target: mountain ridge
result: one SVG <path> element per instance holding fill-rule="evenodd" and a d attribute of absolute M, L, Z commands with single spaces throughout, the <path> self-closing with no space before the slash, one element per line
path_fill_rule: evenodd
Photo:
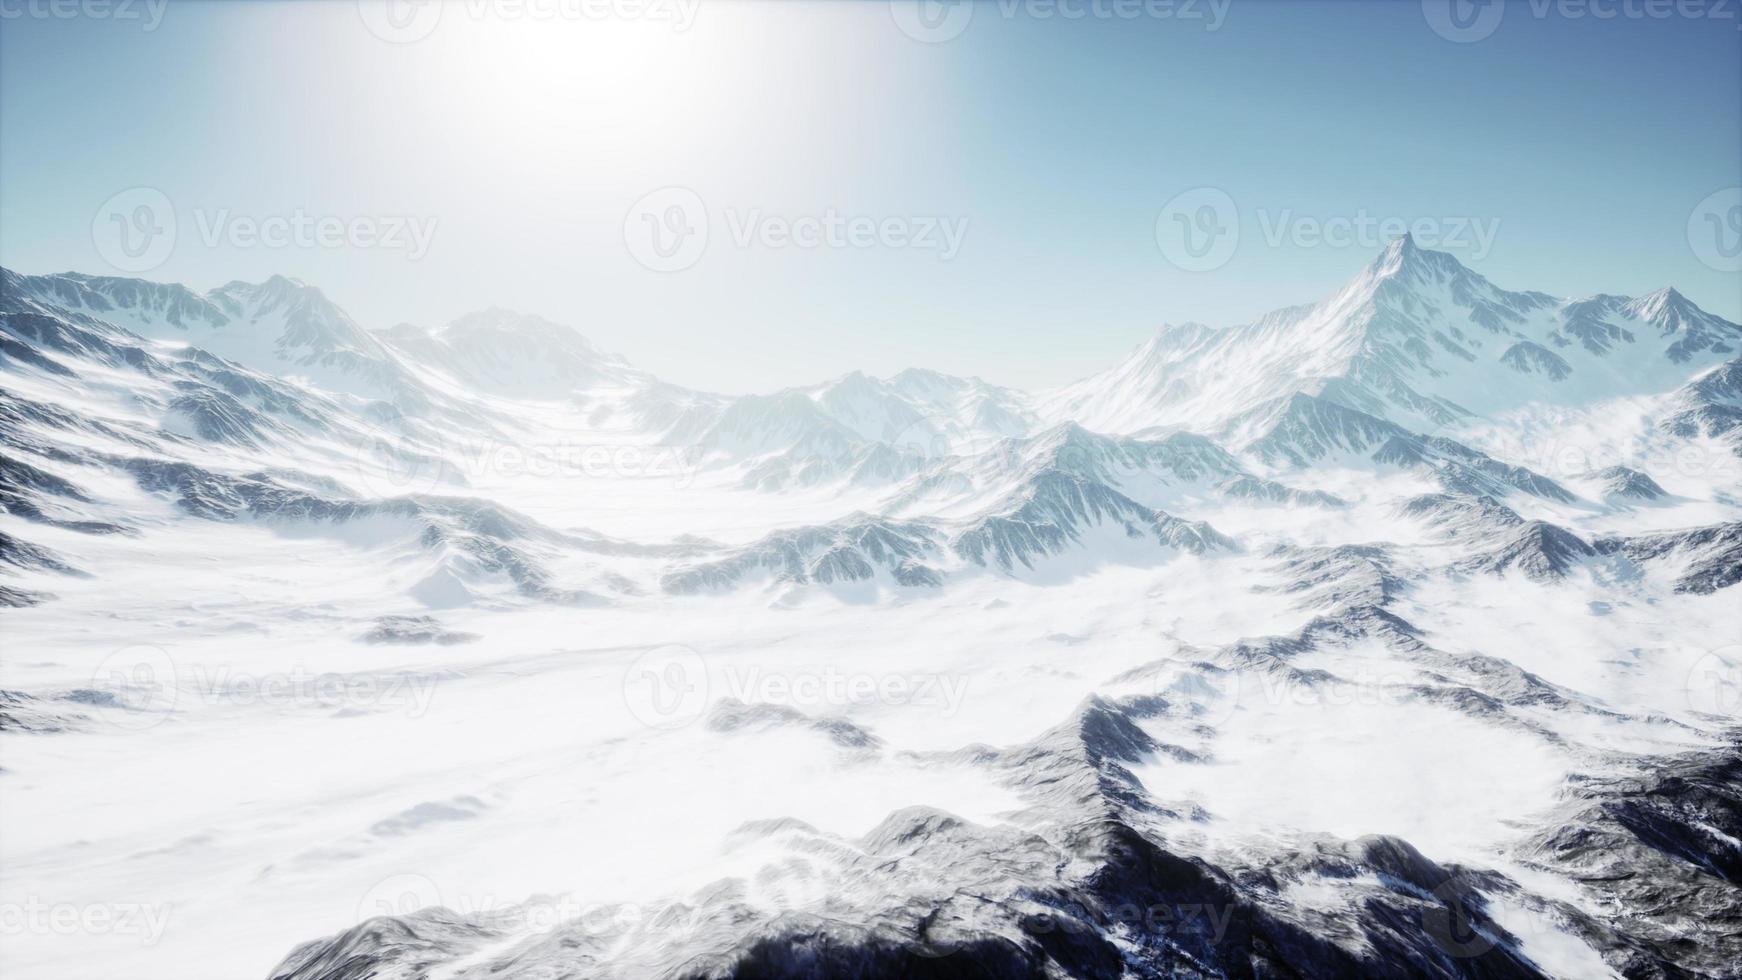
<path fill-rule="evenodd" d="M 1051 418 L 1073 418 L 1095 429 L 1128 433 L 1150 428 L 1182 428 L 1228 438 L 1236 420 L 1256 407 L 1253 394 L 1329 392 L 1345 404 L 1418 430 L 1430 430 L 1468 416 L 1488 414 L 1530 400 L 1658 393 L 1685 378 L 1685 366 L 1711 366 L 1742 347 L 1742 327 L 1705 313 L 1669 286 L 1637 299 L 1604 294 L 1580 300 L 1558 300 L 1542 292 L 1507 292 L 1461 264 L 1449 253 L 1421 249 L 1408 236 L 1393 241 L 1376 259 L 1324 301 L 1279 309 L 1246 324 L 1212 329 L 1198 325 L 1165 328 L 1110 369 L 1041 395 L 1041 412 Z M 1623 347 L 1637 355 L 1622 373 L 1605 357 Z M 1494 393 L 1476 401 L 1477 379 L 1488 383 Z M 1577 391 L 1556 390 L 1555 384 L 1571 380 Z"/>

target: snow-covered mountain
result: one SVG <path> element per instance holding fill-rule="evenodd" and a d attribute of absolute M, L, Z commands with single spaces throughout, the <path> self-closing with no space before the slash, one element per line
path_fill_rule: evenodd
<path fill-rule="evenodd" d="M 1210 500 L 1253 500 L 1279 504 L 1335 507 L 1343 504 L 1333 493 L 1296 489 L 1249 472 L 1241 462 L 1205 437 L 1179 431 L 1158 439 L 1107 436 L 1089 431 L 1069 421 L 1027 437 L 1002 440 L 977 455 L 951 455 L 930 462 L 900 486 L 885 506 L 893 513 L 967 514 L 1018 493 L 1041 476 L 1052 472 L 1102 485 L 1156 508 L 1193 507 Z"/>
<path fill-rule="evenodd" d="M 744 485 L 770 490 L 844 482 L 859 485 L 878 485 L 905 478 L 934 458 L 982 451 L 1004 437 L 1025 434 L 1036 424 L 1026 395 L 972 378 L 963 378 L 912 368 L 886 380 L 855 372 L 819 385 L 731 399 L 714 412 L 693 413 L 667 437 L 694 446 L 698 451 L 745 467 Z"/>
<path fill-rule="evenodd" d="M 560 397 L 580 389 L 641 387 L 652 382 L 652 378 L 631 368 L 622 357 L 601 352 L 577 330 L 531 315 L 494 308 L 467 314 L 433 333 L 402 323 L 377 335 L 381 341 L 408 359 L 443 372 L 456 382 L 495 394 L 506 394 L 529 398 Z"/>
<path fill-rule="evenodd" d="M 1706 371 L 1676 390 L 1670 398 L 1668 415 L 1660 423 L 1666 432 L 1685 437 L 1702 436 L 1721 441 L 1730 446 L 1737 455 L 1742 456 L 1742 356 Z"/>
<path fill-rule="evenodd" d="M 1110 370 L 1047 394 L 1039 410 L 1050 419 L 1071 419 L 1097 431 L 1128 433 L 1159 427 L 1213 434 L 1239 448 L 1268 434 L 1264 408 L 1297 394 L 1313 395 L 1421 432 L 1473 414 L 1488 416 L 1531 402 L 1578 404 L 1598 398 L 1663 392 L 1699 369 L 1735 357 L 1742 344 L 1742 327 L 1706 313 L 1671 288 L 1638 298 L 1602 295 L 1573 301 L 1499 288 L 1446 253 L 1421 249 L 1407 236 L 1392 243 L 1376 260 L 1328 300 L 1275 311 L 1249 324 L 1220 329 L 1194 324 L 1168 327 Z"/>
<path fill-rule="evenodd" d="M 3 286 L 8 308 L 39 305 L 72 314 L 83 314 L 125 329 L 141 337 L 195 348 L 272 374 L 302 379 L 326 390 L 388 400 L 415 398 L 415 386 L 379 342 L 315 288 L 278 275 L 260 283 L 231 282 L 201 295 L 180 285 L 73 273 L 28 277 L 7 271 Z"/>
<path fill-rule="evenodd" d="M 1742 958 L 1742 747 L 1735 730 L 1742 624 L 1742 334 L 1673 293 L 1567 301 L 1498 289 L 1453 259 L 1397 242 L 1332 299 L 1231 328 L 1173 327 L 1101 376 L 1040 396 L 919 369 L 733 397 L 671 384 L 544 318 L 492 308 L 437 328 L 364 329 L 312 287 L 281 278 L 198 292 L 143 280 L 0 273 L 0 750 L 0 903 L 17 910 L 48 893 L 84 908 L 172 909 L 158 943 L 28 929 L 5 936 L 7 976 L 614 977 L 1730 976 Z"/>

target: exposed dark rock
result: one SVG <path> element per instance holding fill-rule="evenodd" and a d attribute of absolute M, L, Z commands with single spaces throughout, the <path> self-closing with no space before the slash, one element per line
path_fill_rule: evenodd
<path fill-rule="evenodd" d="M 935 587 L 943 582 L 941 573 L 926 563 L 938 554 L 941 534 L 929 525 L 917 522 L 891 521 L 859 513 L 832 524 L 777 531 L 722 558 L 679 568 L 664 575 L 660 586 L 669 593 L 686 594 L 735 588 L 760 572 L 775 582 L 789 584 L 842 584 L 873 579 L 879 570 L 886 571 L 897 585 L 909 587 Z"/>
<path fill-rule="evenodd" d="M 1604 496 L 1643 500 L 1655 500 L 1667 496 L 1666 491 L 1644 472 L 1618 465 L 1603 469 L 1591 474 L 1592 479 L 1599 480 Z"/>
<path fill-rule="evenodd" d="M 426 616 L 401 615 L 379 617 L 373 627 L 362 636 L 362 641 L 373 644 L 420 645 L 426 644 L 455 645 L 474 641 L 478 638 L 477 634 L 445 629 L 434 617 Z"/>
<path fill-rule="evenodd" d="M 1633 561 L 1644 563 L 1677 561 L 1685 563 L 1675 585 L 1676 592 L 1699 594 L 1711 593 L 1742 581 L 1742 521 L 1705 527 L 1627 537 L 1601 538 L 1593 544 L 1598 553 L 1621 555 Z"/>

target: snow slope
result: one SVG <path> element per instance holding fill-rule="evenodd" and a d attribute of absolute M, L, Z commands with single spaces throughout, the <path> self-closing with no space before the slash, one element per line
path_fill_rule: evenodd
<path fill-rule="evenodd" d="M 1407 236 L 1396 241 L 1329 300 L 1275 311 L 1250 324 L 1219 329 L 1193 324 L 1169 327 L 1110 370 L 1047 394 L 1039 410 L 1052 419 L 1071 419 L 1097 431 L 1128 433 L 1154 427 L 1177 428 L 1230 438 L 1238 446 L 1263 434 L 1241 422 L 1266 403 L 1295 394 L 1322 395 L 1340 404 L 1415 429 L 1430 429 L 1470 414 L 1491 415 L 1534 401 L 1575 404 L 1601 398 L 1667 391 L 1699 369 L 1733 358 L 1742 347 L 1742 328 L 1704 312 L 1671 288 L 1638 298 L 1602 295 L 1581 300 L 1558 300 L 1540 292 L 1508 292 L 1463 266 L 1451 254 L 1421 249 Z"/>
<path fill-rule="evenodd" d="M 1182 976 L 1726 976 L 1742 961 L 1742 767 L 1738 331 L 1673 294 L 1567 302 L 1506 290 L 1408 240 L 1394 244 L 1335 297 L 1236 328 L 1174 327 L 1102 376 L 1040 397 L 919 369 L 732 398 L 668 384 L 541 317 L 488 309 L 438 329 L 364 330 L 311 287 L 280 279 L 211 291 L 103 277 L 0 275 L 0 904 L 9 914 L 0 963 L 6 977 L 276 978 Z"/>

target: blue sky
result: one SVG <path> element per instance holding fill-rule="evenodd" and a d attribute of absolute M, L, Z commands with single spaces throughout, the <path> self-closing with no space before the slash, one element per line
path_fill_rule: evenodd
<path fill-rule="evenodd" d="M 1414 223 L 1499 285 L 1570 295 L 1677 287 L 1708 310 L 1742 320 L 1742 277 L 1689 243 L 1710 195 L 1742 184 L 1742 33 L 1733 4 L 1695 16 L 1643 17 L 1644 2 L 1511 3 L 1487 37 L 1460 43 L 1439 35 L 1419 2 L 1231 2 L 1225 7 L 1097 0 L 1008 0 L 934 11 L 948 39 L 915 40 L 911 4 L 653 0 L 654 12 L 625 20 L 579 0 L 465 0 L 384 29 L 386 9 L 352 3 L 170 3 L 56 16 L 39 0 L 0 0 L 0 263 L 25 272 L 117 272 L 102 210 L 129 188 L 152 188 L 175 214 L 173 246 L 140 275 L 202 287 L 282 273 L 317 284 L 367 326 L 438 325 L 470 309 L 502 304 L 559 319 L 671 381 L 735 392 L 801 384 L 860 368 L 884 374 L 915 364 L 1036 388 L 1097 371 L 1165 322 L 1231 323 L 1323 296 L 1370 261 L 1381 219 Z M 1232 206 L 1238 246 L 1201 272 L 1164 246 L 1180 195 L 1204 187 Z M 248 229 L 299 217 L 363 229 L 324 243 L 308 234 L 271 248 Z M 700 208 L 707 244 L 697 255 L 637 252 L 635 235 L 696 228 Z M 1314 231 L 1365 216 L 1375 229 L 1325 243 Z M 1724 235 L 1731 199 L 1718 197 L 1709 232 Z M 1202 218 L 1200 190 L 1184 220 Z"/>

